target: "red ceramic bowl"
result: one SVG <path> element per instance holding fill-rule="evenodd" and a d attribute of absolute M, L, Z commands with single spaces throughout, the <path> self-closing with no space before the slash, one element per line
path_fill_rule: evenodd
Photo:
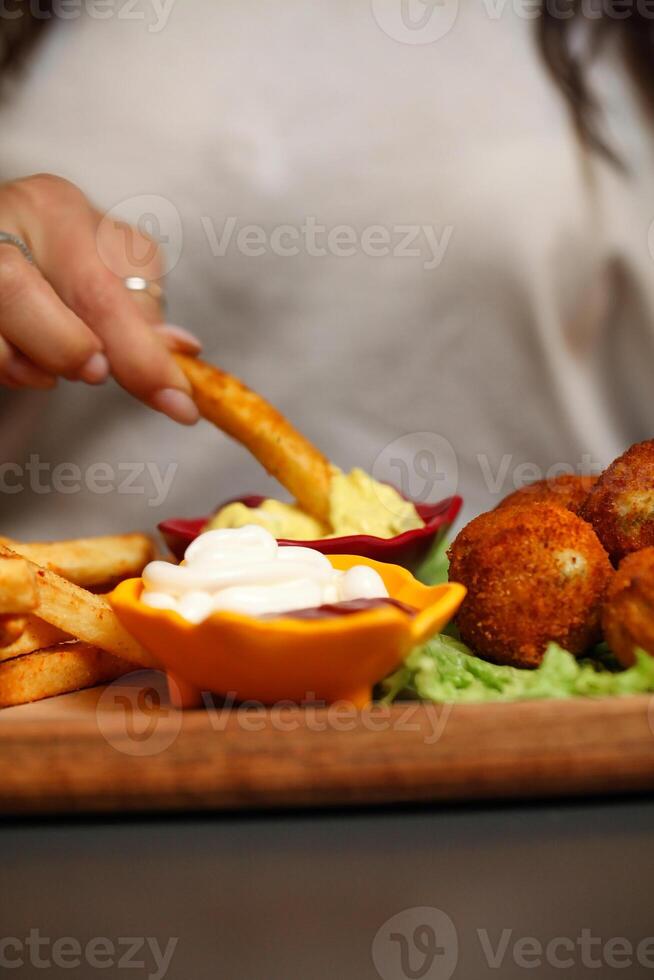
<path fill-rule="evenodd" d="M 408 531 L 391 538 L 381 538 L 369 535 L 350 535 L 312 541 L 297 541 L 280 539 L 279 544 L 309 547 L 327 555 L 340 554 L 356 555 L 383 562 L 399 565 L 413 572 L 417 569 L 433 547 L 441 541 L 457 517 L 462 504 L 462 498 L 454 496 L 433 505 L 416 504 L 416 510 L 425 523 L 423 528 Z M 186 548 L 200 534 L 209 517 L 191 519 L 175 518 L 160 522 L 158 527 L 171 551 L 179 561 L 183 558 Z M 257 507 L 266 498 L 259 496 L 246 496 L 236 499 L 249 507 Z"/>

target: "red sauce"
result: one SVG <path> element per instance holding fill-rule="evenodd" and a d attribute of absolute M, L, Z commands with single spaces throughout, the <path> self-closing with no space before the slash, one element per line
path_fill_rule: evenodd
<path fill-rule="evenodd" d="M 332 603 L 327 603 L 320 606 L 289 611 L 282 613 L 272 613 L 262 616 L 263 619 L 284 618 L 293 618 L 307 620 L 314 620 L 334 618 L 366 611 L 371 609 L 389 606 L 396 608 L 410 616 L 415 616 L 419 610 L 394 598 L 384 598 L 358 599 Z"/>

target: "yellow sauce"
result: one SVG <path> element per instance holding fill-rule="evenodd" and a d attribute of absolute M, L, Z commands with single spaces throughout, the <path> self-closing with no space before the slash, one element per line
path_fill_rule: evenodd
<path fill-rule="evenodd" d="M 269 499 L 256 508 L 250 508 L 241 503 L 228 504 L 217 512 L 208 523 L 206 529 L 238 528 L 248 524 L 256 524 L 264 527 L 276 537 L 294 540 L 314 540 L 327 537 L 357 534 L 367 534 L 385 538 L 393 537 L 405 531 L 425 526 L 413 504 L 405 500 L 392 488 L 375 480 L 361 469 L 354 469 L 347 475 L 334 467 L 330 492 L 330 526 L 328 527 L 304 512 L 296 505 Z"/>

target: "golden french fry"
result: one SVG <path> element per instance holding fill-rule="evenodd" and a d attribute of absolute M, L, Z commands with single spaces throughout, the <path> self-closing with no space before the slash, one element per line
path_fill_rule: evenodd
<path fill-rule="evenodd" d="M 38 601 L 37 613 L 40 618 L 74 637 L 139 666 L 154 666 L 154 660 L 123 627 L 105 598 L 91 593 L 47 569 L 39 567 L 28 559 L 24 559 L 35 572 Z M 0 557 L 12 553 L 4 546 L 0 545 Z"/>
<path fill-rule="evenodd" d="M 106 683 L 133 670 L 133 666 L 91 645 L 76 641 L 57 645 L 4 662 L 0 664 L 0 708 L 18 705 Z"/>
<path fill-rule="evenodd" d="M 70 635 L 32 614 L 28 614 L 24 619 L 24 628 L 21 634 L 7 645 L 0 648 L 0 662 L 27 654 L 72 639 Z"/>
<path fill-rule="evenodd" d="M 248 388 L 237 378 L 201 360 L 187 355 L 175 354 L 175 358 L 191 384 L 195 401 L 202 416 L 246 447 L 264 467 L 273 476 L 289 491 L 305 511 L 322 522 L 329 524 L 330 464 L 326 457 L 292 426 L 288 420 L 262 397 Z"/>
<path fill-rule="evenodd" d="M 0 560 L 0 614 L 9 614 L 26 613 L 35 609 L 38 601 L 35 577 L 34 571 L 25 560 L 16 554 L 5 554 Z"/>
<path fill-rule="evenodd" d="M 85 587 L 95 587 L 119 581 L 124 578 L 140 575 L 145 565 L 154 557 L 155 549 L 153 540 L 147 535 L 139 533 L 130 533 L 64 541 L 44 542 L 20 542 L 5 538 L 0 539 L 8 548 L 38 565 L 51 570 L 72 582 Z"/>

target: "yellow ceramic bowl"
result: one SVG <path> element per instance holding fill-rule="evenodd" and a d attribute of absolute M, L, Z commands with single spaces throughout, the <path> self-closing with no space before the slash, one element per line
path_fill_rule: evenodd
<path fill-rule="evenodd" d="M 109 598 L 120 620 L 138 641 L 153 655 L 169 676 L 171 695 L 178 706 L 191 707 L 201 703 L 201 692 L 210 692 L 244 700 L 253 700 L 269 705 L 281 701 L 347 701 L 362 707 L 370 701 L 373 685 L 396 668 L 412 647 L 440 632 L 456 613 L 465 595 L 464 586 L 453 584 L 425 587 L 403 568 L 357 556 L 328 556 L 333 566 L 341 571 L 362 563 L 378 570 L 391 596 L 420 610 L 412 617 L 389 605 L 330 619 L 304 620 L 283 617 L 265 620 L 230 612 L 219 612 L 195 626 L 173 611 L 154 609 L 141 602 L 142 579 L 130 579 L 120 584 Z"/>

